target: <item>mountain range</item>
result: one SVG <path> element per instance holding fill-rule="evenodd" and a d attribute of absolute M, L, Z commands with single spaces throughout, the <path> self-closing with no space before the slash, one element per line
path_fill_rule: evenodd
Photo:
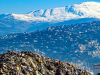
<path fill-rule="evenodd" d="M 30 32 L 34 31 L 38 29 L 40 30 L 43 29 L 47 27 L 53 26 L 57 25 L 55 26 L 70 24 L 80 23 L 87 22 L 97 21 L 100 20 L 100 3 L 98 2 L 82 2 L 84 3 L 69 5 L 65 7 L 61 7 L 57 8 L 48 9 L 34 10 L 26 14 L 1 14 L 0 17 L 0 36 L 12 33 L 28 32 Z"/>

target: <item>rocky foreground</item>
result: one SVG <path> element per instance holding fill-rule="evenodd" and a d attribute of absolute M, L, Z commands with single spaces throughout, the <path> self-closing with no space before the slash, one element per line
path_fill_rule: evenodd
<path fill-rule="evenodd" d="M 0 55 L 0 75 L 91 75 L 88 71 L 84 70 L 81 69 L 72 64 L 73 63 L 67 62 L 63 62 L 60 60 L 55 59 L 55 60 L 51 58 L 40 56 L 39 54 L 33 53 L 30 51 L 23 51 L 19 53 L 12 51 L 7 51 L 9 52 Z"/>

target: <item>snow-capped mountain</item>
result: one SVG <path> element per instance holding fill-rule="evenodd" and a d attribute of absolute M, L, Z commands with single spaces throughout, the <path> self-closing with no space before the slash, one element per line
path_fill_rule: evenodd
<path fill-rule="evenodd" d="M 29 32 L 39 29 L 43 29 L 47 27 L 56 25 L 69 24 L 73 24 L 77 23 L 88 22 L 98 20 L 100 19 L 100 3 L 96 2 L 84 2 L 80 4 L 77 4 L 69 5 L 65 7 L 61 7 L 57 8 L 47 9 L 35 10 L 29 13 L 25 14 L 4 14 L 0 15 L 0 36 L 3 35 L 16 32 Z"/>
<path fill-rule="evenodd" d="M 3 18 L 8 18 L 13 17 L 15 19 L 25 21 L 45 21 L 49 22 L 56 21 L 62 21 L 74 19 L 87 18 L 100 18 L 100 3 L 96 2 L 84 2 L 80 4 L 67 5 L 69 6 L 64 7 L 49 9 L 42 10 L 44 9 L 39 10 L 35 10 L 27 14 L 11 14 L 11 16 L 5 17 Z"/>

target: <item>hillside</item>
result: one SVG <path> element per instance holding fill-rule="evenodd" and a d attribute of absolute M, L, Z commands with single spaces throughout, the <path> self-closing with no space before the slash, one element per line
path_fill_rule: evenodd
<path fill-rule="evenodd" d="M 14 50 L 18 52 L 25 50 L 31 50 L 33 52 L 38 53 L 47 57 L 50 57 L 54 59 L 59 59 L 59 60 L 72 62 L 78 66 L 84 69 L 91 70 L 93 70 L 93 67 L 94 63 L 98 63 L 99 62 L 100 54 L 100 36 L 99 38 L 100 32 L 100 21 L 94 21 L 96 22 L 86 23 L 82 23 L 69 25 L 55 26 L 49 27 L 40 31 L 41 30 L 34 31 L 36 32 L 26 33 L 10 34 L 11 35 L 2 36 L 0 39 L 0 47 L 1 53 L 2 53 L 9 49 L 12 50 Z"/>

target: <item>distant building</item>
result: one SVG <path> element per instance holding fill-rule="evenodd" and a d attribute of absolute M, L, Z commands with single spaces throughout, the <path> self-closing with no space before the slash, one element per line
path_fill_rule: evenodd
<path fill-rule="evenodd" d="M 94 64 L 94 74 L 96 75 L 100 75 L 100 64 Z"/>

